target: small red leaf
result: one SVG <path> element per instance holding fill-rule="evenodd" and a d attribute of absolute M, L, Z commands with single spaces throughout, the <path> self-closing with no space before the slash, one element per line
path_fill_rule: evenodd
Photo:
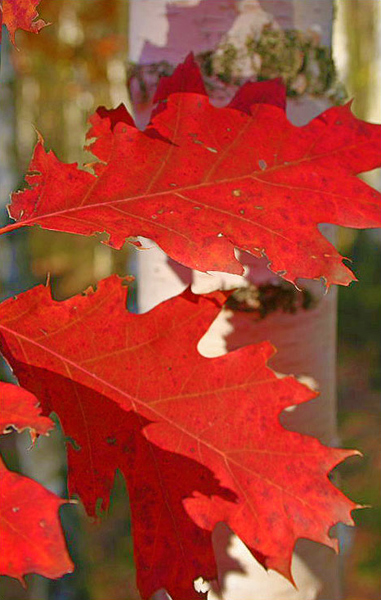
<path fill-rule="evenodd" d="M 276 79 L 258 82 L 247 82 L 238 90 L 234 97 L 230 102 L 228 106 L 246 113 L 249 115 L 251 114 L 251 107 L 255 104 L 267 104 L 279 107 L 284 111 L 286 108 L 286 88 L 281 78 L 276 78 Z"/>
<path fill-rule="evenodd" d="M 51 578 L 56 578 L 73 571 L 73 565 L 68 554 L 58 514 L 59 508 L 66 502 L 47 490 L 40 484 L 28 478 L 8 470 L 0 459 L 0 536 L 1 542 L 0 565 L 0 573 L 23 581 L 23 576 L 30 573 L 36 573 Z"/>
<path fill-rule="evenodd" d="M 184 62 L 178 65 L 171 76 L 167 77 L 162 77 L 159 81 L 158 86 L 153 101 L 155 103 L 162 102 L 168 99 L 171 94 L 180 92 L 189 93 L 197 93 L 203 95 L 207 95 L 202 77 L 201 72 L 194 58 L 193 53 L 190 53 L 187 57 Z"/>
<path fill-rule="evenodd" d="M 0 574 L 14 577 L 23 581 L 24 574 L 35 573 L 52 578 L 56 578 L 73 571 L 73 565 L 68 553 L 59 518 L 59 508 L 66 502 L 47 490 L 40 484 L 26 477 L 8 470 L 0 458 L 0 536 L 1 542 L 0 565 Z M 36 397 L 26 390 L 14 385 L 0 382 L 0 433 L 7 433 L 8 426 L 14 426 L 19 432 L 29 427 L 33 433 L 46 434 L 53 426 L 52 420 L 41 416 Z"/>
<path fill-rule="evenodd" d="M 15 33 L 17 29 L 22 29 L 29 32 L 38 33 L 41 29 L 49 24 L 40 18 L 36 9 L 41 0 L 3 0 L 3 24 L 7 27 L 12 43 L 15 43 Z"/>
<path fill-rule="evenodd" d="M 48 288 L 41 286 L 3 303 L 0 318 L 0 346 L 22 384 L 36 394 L 47 413 L 53 409 L 61 418 L 65 432 L 76 441 L 80 449 L 69 449 L 70 489 L 79 492 L 91 513 L 100 494 L 108 500 L 114 469 L 118 467 L 125 473 L 134 505 L 133 510 L 136 551 L 142 592 L 146 598 L 159 585 L 171 590 L 174 599 L 192 598 L 190 591 L 196 565 L 200 575 L 211 575 L 215 569 L 210 557 L 210 533 L 218 521 L 226 521 L 263 563 L 289 576 L 291 556 L 296 539 L 305 537 L 337 548 L 337 542 L 328 536 L 331 526 L 340 521 L 352 525 L 351 511 L 357 507 L 332 485 L 327 476 L 328 472 L 354 451 L 327 448 L 315 439 L 285 430 L 279 422 L 279 413 L 287 407 L 308 401 L 316 394 L 291 377 L 279 378 L 266 365 L 274 350 L 269 343 L 252 345 L 213 359 L 204 358 L 197 352 L 197 343 L 216 316 L 225 299 L 222 291 L 199 297 L 187 291 L 142 315 L 129 314 L 126 309 L 125 290 L 116 276 L 101 282 L 97 291 L 61 302 L 52 301 Z M 169 571 L 168 550 L 178 552 L 181 578 L 186 571 L 187 595 L 179 592 L 181 584 Z M 148 529 L 139 522 L 143 512 L 147 513 Z M 149 545 L 152 562 L 147 563 L 143 556 Z M 170 528 L 168 539 L 161 534 L 164 526 Z M 182 526 L 189 537 L 182 539 Z M 176 453 L 171 459 L 168 452 Z"/>

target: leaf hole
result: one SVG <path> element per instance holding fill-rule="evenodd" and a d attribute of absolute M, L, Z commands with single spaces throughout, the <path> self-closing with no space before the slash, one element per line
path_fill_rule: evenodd
<path fill-rule="evenodd" d="M 206 594 L 209 590 L 210 592 L 211 587 L 210 583 L 200 576 L 200 577 L 195 580 L 194 579 L 193 585 L 194 583 L 194 588 L 196 592 Z"/>

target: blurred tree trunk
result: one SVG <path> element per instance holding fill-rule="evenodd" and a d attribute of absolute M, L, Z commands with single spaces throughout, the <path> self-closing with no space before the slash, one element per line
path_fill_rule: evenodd
<path fill-rule="evenodd" d="M 354 98 L 354 111 L 362 118 L 377 121 L 380 117 L 381 79 L 379 75 L 381 66 L 381 34 L 380 27 L 381 3 L 377 0 L 338 0 L 337 4 L 340 41 L 340 49 L 338 48 L 336 54 L 337 66 L 348 90 L 349 96 Z"/>
<path fill-rule="evenodd" d="M 14 102 L 14 71 L 10 63 L 9 50 L 9 41 L 5 35 L 2 43 L 0 99 L 0 199 L 1 218 L 5 217 L 3 209 L 9 200 L 9 195 L 16 183 L 15 154 L 15 125 Z M 12 251 L 9 237 L 2 237 L 0 241 L 1 254 L 3 258 L 0 264 L 0 298 L 4 293 L 3 289 L 8 286 L 12 278 Z"/>
<path fill-rule="evenodd" d="M 329 46 L 331 42 L 332 16 L 332 0 L 264 0 L 260 2 L 253 0 L 186 0 L 167 2 L 163 0 L 130 0 L 130 59 L 134 64 L 130 87 L 138 122 L 146 124 L 150 108 L 150 95 L 155 82 L 155 75 L 164 61 L 175 66 L 192 50 L 195 54 L 218 49 L 221 56 L 227 43 L 233 43 L 243 53 L 247 35 L 262 37 L 263 26 L 285 34 L 294 29 L 305 32 L 309 29 L 316 43 Z M 280 372 L 307 376 L 317 381 L 321 393 L 318 399 L 282 416 L 284 424 L 289 428 L 316 436 L 329 445 L 336 442 L 336 402 L 335 391 L 336 293 L 332 290 L 324 297 L 321 286 L 309 281 L 305 286 L 314 299 L 313 308 L 286 315 L 280 310 L 259 321 L 253 318 L 253 313 L 244 310 L 224 311 L 203 340 L 200 351 L 209 357 L 246 344 L 269 339 L 279 350 L 271 366 Z M 335 600 L 340 597 L 337 557 L 329 549 L 305 540 L 298 542 L 293 563 L 293 575 L 297 585 L 297 590 L 275 572 L 266 573 L 248 553 L 241 542 L 234 536 L 229 551 L 243 566 L 245 574 L 227 574 L 226 544 L 227 538 L 226 529 L 221 528 L 215 536 L 222 589 L 229 600 L 255 598 L 263 600 L 313 600 L 317 598 Z M 138 253 L 138 285 L 140 311 L 146 311 L 161 301 L 178 293 L 191 281 L 195 292 L 205 292 L 221 287 L 225 288 L 270 285 L 279 291 L 285 284 L 265 267 L 267 261 L 244 256 L 249 270 L 245 278 L 223 274 L 209 275 L 191 271 L 173 263 L 149 240 L 150 250 Z M 303 93 L 306 82 L 298 75 L 292 83 L 297 97 L 289 106 L 289 117 L 297 124 L 305 123 L 330 103 L 322 94 Z M 232 95 L 235 86 L 228 84 L 223 92 L 219 85 L 217 104 Z M 280 60 L 278 72 L 273 67 L 272 76 L 285 74 Z M 250 74 L 243 64 L 242 71 L 246 77 Z"/>

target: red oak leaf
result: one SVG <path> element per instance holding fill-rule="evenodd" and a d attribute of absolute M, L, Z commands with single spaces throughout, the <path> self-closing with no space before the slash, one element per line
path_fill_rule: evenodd
<path fill-rule="evenodd" d="M 95 174 L 78 169 L 77 165 L 61 163 L 52 152 L 46 152 L 41 139 L 37 144 L 26 180 L 30 188 L 15 194 L 9 210 L 10 216 L 18 222 L 2 229 L 1 233 L 27 225 L 39 224 L 44 228 L 87 235 L 106 230 L 110 236 L 110 244 L 120 249 L 127 237 L 140 235 L 153 239 L 176 261 L 202 271 L 217 270 L 242 274 L 242 267 L 234 255 L 235 247 L 259 256 L 266 255 L 273 270 L 292 283 L 299 277 L 316 279 L 324 278 L 327 284 L 335 283 L 348 284 L 354 277 L 336 250 L 317 229 L 319 223 L 331 223 L 357 228 L 381 226 L 380 194 L 357 178 L 356 174 L 381 166 L 381 126 L 360 121 L 351 112 L 349 105 L 329 109 L 303 127 L 292 126 L 281 107 L 267 104 L 255 104 L 246 112 L 255 83 L 234 100 L 238 109 L 212 107 L 206 95 L 183 92 L 171 95 L 166 102 L 166 109 L 159 112 L 144 132 L 131 125 L 124 110 L 121 122 L 117 123 L 120 113 L 113 114 L 110 120 L 104 111 L 92 117 L 93 127 L 89 135 L 98 137 L 89 147 L 100 162 L 92 164 Z"/>
<path fill-rule="evenodd" d="M 73 571 L 73 564 L 68 554 L 59 518 L 59 508 L 66 502 L 47 490 L 40 484 L 26 477 L 8 470 L 0 458 L 0 536 L 1 542 L 0 565 L 0 574 L 23 580 L 23 576 L 30 573 L 36 573 L 51 578 L 56 578 Z M 36 397 L 29 392 L 14 385 L 0 382 L 0 407 L 1 411 L 0 426 L 1 433 L 8 433 L 10 425 L 21 431 L 28 427 L 34 432 L 45 434 L 54 427 L 52 421 L 40 415 Z"/>
<path fill-rule="evenodd" d="M 49 418 L 41 416 L 41 410 L 38 406 L 39 402 L 35 396 L 26 390 L 15 385 L 6 383 L 0 381 L 0 434 L 11 432 L 13 428 L 20 432 L 27 428 L 30 429 L 33 435 L 37 433 L 42 434 L 47 434 L 50 430 L 54 428 L 54 424 Z"/>
<path fill-rule="evenodd" d="M 337 544 L 327 533 L 338 520 L 352 525 L 350 511 L 357 507 L 328 481 L 327 472 L 354 451 L 327 448 L 315 439 L 285 430 L 277 419 L 284 408 L 310 400 L 316 394 L 291 377 L 279 378 L 266 365 L 274 350 L 269 343 L 249 346 L 215 359 L 204 358 L 197 352 L 197 343 L 217 315 L 226 297 L 221 291 L 199 297 L 188 291 L 141 315 L 127 313 L 125 292 L 116 276 L 101 282 L 97 291 L 61 302 L 52 301 L 48 288 L 41 286 L 3 303 L 0 318 L 0 346 L 22 385 L 36 394 L 46 411 L 54 409 L 62 420 L 66 431 L 82 448 L 76 452 L 69 450 L 71 490 L 79 492 L 88 508 L 93 512 L 96 497 L 108 495 L 114 469 L 120 465 L 127 477 L 130 492 L 139 506 L 135 510 L 146 511 L 149 516 L 149 533 L 139 521 L 133 525 L 138 533 L 138 555 L 150 546 L 149 556 L 154 559 L 139 576 L 151 592 L 158 580 L 167 589 L 171 586 L 173 597 L 182 599 L 169 574 L 165 545 L 173 546 L 183 542 L 178 523 L 185 519 L 184 510 L 193 520 L 184 530 L 194 532 L 196 524 L 202 531 L 196 540 L 206 540 L 218 521 L 225 520 L 262 562 L 288 576 L 292 551 L 297 538 L 305 537 L 336 548 Z M 198 559 L 199 543 L 188 537 L 186 541 L 186 568 L 192 579 L 195 575 L 194 560 L 201 576 L 213 572 L 214 565 L 207 566 L 210 545 Z M 177 531 L 177 541 L 162 536 L 161 518 Z M 212 485 L 203 473 L 213 472 Z M 177 453 L 167 462 L 168 451 Z"/>
<path fill-rule="evenodd" d="M 41 0 L 3 0 L 3 24 L 7 27 L 12 43 L 15 43 L 15 33 L 17 29 L 22 29 L 29 32 L 38 33 L 41 29 L 49 24 L 40 18 L 36 9 Z"/>

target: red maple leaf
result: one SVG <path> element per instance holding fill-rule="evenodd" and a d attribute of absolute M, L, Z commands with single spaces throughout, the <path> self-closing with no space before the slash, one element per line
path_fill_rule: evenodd
<path fill-rule="evenodd" d="M 292 283 L 299 277 L 325 280 L 327 284 L 335 283 L 348 284 L 354 277 L 336 250 L 317 229 L 318 223 L 331 223 L 357 228 L 381 226 L 380 194 L 357 178 L 356 174 L 381 166 L 381 126 L 363 122 L 352 114 L 349 105 L 329 109 L 303 127 L 296 127 L 289 122 L 272 89 L 267 104 L 255 104 L 263 99 L 263 87 L 258 95 L 254 84 L 250 84 L 228 108 L 212 107 L 206 95 L 185 92 L 171 94 L 145 131 L 135 129 L 126 110 L 119 109 L 108 116 L 106 110 L 93 116 L 89 137 L 97 137 L 89 147 L 100 162 L 91 164 L 95 174 L 79 169 L 77 165 L 61 163 L 52 152 L 46 152 L 41 138 L 37 145 L 25 180 L 31 187 L 14 195 L 8 214 L 18 222 L 2 229 L 0 233 L 28 225 L 38 224 L 44 228 L 87 235 L 106 230 L 111 245 L 120 249 L 127 237 L 140 235 L 153 239 L 175 260 L 197 270 L 242 273 L 242 267 L 234 255 L 235 247 L 259 256 L 266 255 L 273 270 Z M 249 98 L 253 94 L 253 103 L 248 115 Z"/>
<path fill-rule="evenodd" d="M 35 573 L 51 578 L 56 578 L 73 571 L 74 567 L 68 553 L 59 518 L 59 508 L 67 502 L 46 489 L 40 484 L 22 475 L 9 471 L 0 458 L 0 536 L 1 542 L 0 565 L 0 574 L 10 576 L 23 581 L 24 574 Z M 0 382 L 0 400 L 1 410 L 0 433 L 9 433 L 11 425 L 20 431 L 28 427 L 35 433 L 46 434 L 53 426 L 52 420 L 40 415 L 37 407 L 38 401 L 31 393 L 14 385 Z"/>
<path fill-rule="evenodd" d="M 3 0 L 3 24 L 7 27 L 12 43 L 15 43 L 15 33 L 17 29 L 22 29 L 34 33 L 38 33 L 41 29 L 49 24 L 40 18 L 36 9 L 41 0 Z"/>
<path fill-rule="evenodd" d="M 352 524 L 350 513 L 356 506 L 328 481 L 327 472 L 354 451 L 327 448 L 315 439 L 285 430 L 278 421 L 280 412 L 288 406 L 300 404 L 314 397 L 314 393 L 291 377 L 279 378 L 266 365 L 274 350 L 269 343 L 249 346 L 215 359 L 204 358 L 197 352 L 197 343 L 218 313 L 225 299 L 222 291 L 199 297 L 188 291 L 141 315 L 127 313 L 125 291 L 117 277 L 113 276 L 101 282 L 97 291 L 61 302 L 52 301 L 48 288 L 41 286 L 3 303 L 0 318 L 0 347 L 22 384 L 37 395 L 45 411 L 55 410 L 62 421 L 65 432 L 79 444 L 80 450 L 69 449 L 70 489 L 80 494 L 91 513 L 99 495 L 107 499 L 115 468 L 119 466 L 126 474 L 132 502 L 133 526 L 141 587 L 144 598 L 161 586 L 169 590 L 174 598 L 185 598 L 184 586 L 188 584 L 187 597 L 192 598 L 192 579 L 196 576 L 214 576 L 209 535 L 218 521 L 226 521 L 265 566 L 276 569 L 289 577 L 291 555 L 297 537 L 305 537 L 336 548 L 336 541 L 328 535 L 330 527 L 339 521 Z M 181 574 L 177 579 L 170 556 L 177 556 Z M 165 536 L 162 529 L 167 527 L 171 533 Z M 181 546 L 180 557 L 173 551 Z"/>

